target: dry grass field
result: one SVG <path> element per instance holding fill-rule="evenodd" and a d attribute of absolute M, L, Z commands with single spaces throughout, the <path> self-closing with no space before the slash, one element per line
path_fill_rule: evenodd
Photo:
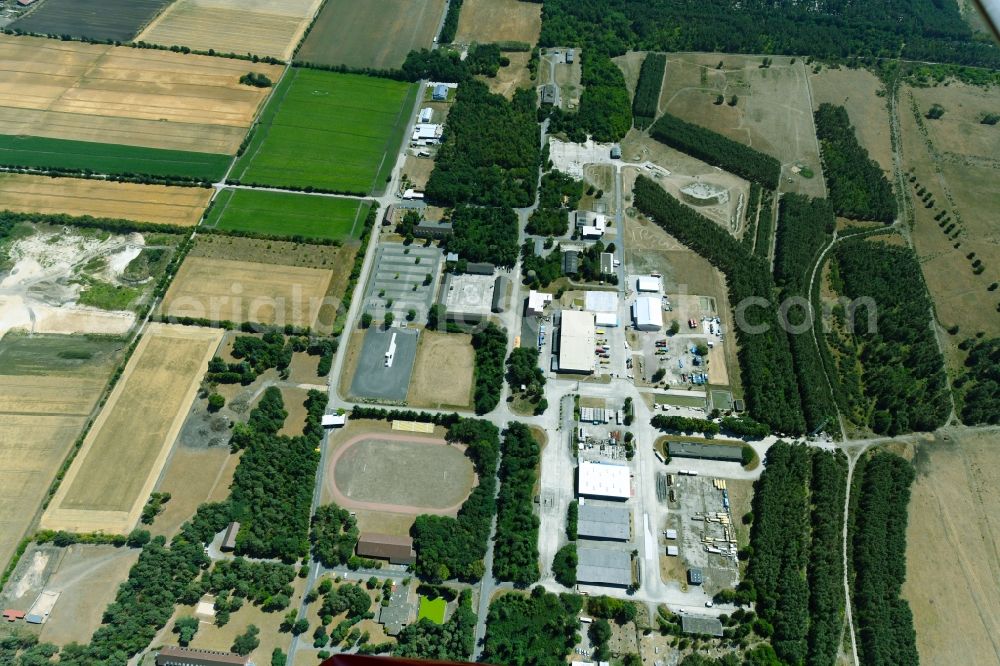
<path fill-rule="evenodd" d="M 313 326 L 317 321 L 333 274 L 331 270 L 282 266 L 189 256 L 183 263 L 163 300 L 160 311 L 167 316 L 205 318 L 215 321 L 252 322 L 270 325 Z"/>
<path fill-rule="evenodd" d="M 903 88 L 900 95 L 903 167 L 917 177 L 908 194 L 913 198 L 915 217 L 912 236 L 935 307 L 938 320 L 943 326 L 959 325 L 960 334 L 945 339 L 956 344 L 965 337 L 981 332 L 989 336 L 1000 335 L 1000 318 L 997 314 L 1000 294 L 986 290 L 1000 275 L 1000 230 L 996 223 L 996 211 L 1000 209 L 1000 130 L 978 123 L 983 113 L 994 111 L 1000 103 L 1000 92 L 954 84 L 924 89 Z M 933 194 L 934 208 L 925 208 L 912 188 L 917 184 Z M 933 218 L 943 209 L 956 225 L 949 236 Z M 922 117 L 934 102 L 946 108 L 943 118 L 931 120 Z M 986 266 L 981 275 L 974 274 L 970 252 Z M 960 362 L 960 354 L 952 347 L 946 356 L 953 366 Z"/>
<path fill-rule="evenodd" d="M 474 42 L 483 43 L 502 41 L 520 41 L 533 45 L 537 42 L 541 27 L 541 4 L 514 0 L 465 0 L 461 9 L 455 42 L 466 44 Z"/>
<path fill-rule="evenodd" d="M 21 174 L 0 174 L 0 196 L 3 208 L 18 212 L 33 212 L 51 214 L 89 215 L 94 217 L 117 218 L 187 227 L 198 224 L 213 191 L 205 188 L 159 186 L 72 178 L 53 178 Z"/>
<path fill-rule="evenodd" d="M 491 92 L 502 95 L 509 100 L 513 98 L 514 92 L 519 88 L 528 88 L 533 86 L 528 67 L 531 54 L 527 52 L 510 52 L 503 54 L 511 61 L 508 66 L 500 68 L 496 77 L 491 78 L 483 76 L 477 77 L 488 85 Z"/>
<path fill-rule="evenodd" d="M 415 364 L 406 401 L 409 406 L 446 409 L 455 407 L 466 408 L 470 405 L 473 381 L 474 355 L 470 334 L 450 334 L 424 330 L 420 336 Z"/>
<path fill-rule="evenodd" d="M 994 462 L 1000 438 L 996 433 L 961 433 L 918 443 L 914 460 L 917 470 L 917 478 L 912 488 L 907 533 L 907 579 L 902 592 L 912 608 L 921 662 L 927 664 L 975 664 L 985 666 L 1000 664 L 1000 558 L 1000 470 Z"/>
<path fill-rule="evenodd" d="M 235 468 L 239 460 L 239 455 L 231 455 L 228 446 L 219 446 L 200 448 L 179 443 L 172 452 L 155 491 L 171 493 L 171 500 L 164 505 L 164 511 L 156 517 L 152 526 L 142 526 L 154 535 L 164 535 L 170 538 L 175 534 L 182 524 L 193 516 L 199 505 L 205 502 L 223 501 L 227 497 Z"/>
<path fill-rule="evenodd" d="M 799 165 L 809 167 L 815 175 L 811 178 L 794 175 L 787 169 L 783 170 L 782 191 L 798 192 L 813 196 L 826 196 L 814 126 L 808 74 L 801 58 L 793 64 L 788 57 L 774 57 L 770 68 L 760 68 L 761 58 L 726 54 L 685 54 L 669 57 L 660 102 L 660 110 L 706 127 L 779 159 L 784 166 Z M 719 94 L 728 101 L 734 94 L 738 99 L 736 106 L 713 104 Z"/>
<path fill-rule="evenodd" d="M 94 424 L 42 519 L 43 528 L 82 531 L 127 532 L 135 525 L 142 507 L 156 483 L 174 440 L 179 432 L 203 374 L 222 337 L 222 330 L 151 324 Z"/>
<path fill-rule="evenodd" d="M 288 59 L 321 4 L 321 0 L 285 0 L 279 3 L 266 0 L 177 0 L 137 36 L 136 40 L 168 46 L 179 45 L 202 51 L 214 50 L 221 53 L 250 54 Z"/>
<path fill-rule="evenodd" d="M 385 69 L 400 67 L 409 51 L 430 47 L 443 14 L 445 0 L 381 0 L 377 2 L 359 2 L 355 0 L 327 0 L 307 37 L 296 55 L 296 60 L 323 65 L 346 65 L 350 67 Z"/>
<path fill-rule="evenodd" d="M 238 80 L 249 68 L 246 62 L 160 51 L 0 35 L 0 59 L 4 64 L 0 79 L 0 134 L 23 135 L 210 153 L 235 153 L 269 90 L 240 85 Z M 252 67 L 277 81 L 281 68 L 257 63 Z"/>
<path fill-rule="evenodd" d="M 810 83 L 812 88 L 814 109 L 824 102 L 845 107 L 861 144 L 867 149 L 871 157 L 890 175 L 892 167 L 892 158 L 888 111 L 886 107 L 886 98 L 877 94 L 883 87 L 880 81 L 869 70 L 845 68 L 833 69 L 825 66 L 819 74 L 810 74 Z"/>

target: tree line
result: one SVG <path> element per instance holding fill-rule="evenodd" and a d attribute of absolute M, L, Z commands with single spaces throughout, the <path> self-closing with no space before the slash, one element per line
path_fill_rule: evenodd
<path fill-rule="evenodd" d="M 744 315 L 749 326 L 761 326 L 767 330 L 752 334 L 744 327 L 736 327 L 741 372 L 749 414 L 756 420 L 781 433 L 802 433 L 805 427 L 800 398 L 787 336 L 781 326 L 777 309 L 773 303 L 774 286 L 769 265 L 758 257 L 748 255 L 740 243 L 722 228 L 681 203 L 648 178 L 639 177 L 634 188 L 635 205 L 644 214 L 726 274 L 730 301 L 736 305 L 750 298 L 762 299 L 767 303 L 746 309 Z"/>
<path fill-rule="evenodd" d="M 632 106 L 634 122 L 636 127 L 644 129 L 653 123 L 658 114 L 660 94 L 667 61 L 666 53 L 648 53 L 641 66 Z"/>
<path fill-rule="evenodd" d="M 509 102 L 503 96 L 491 93 L 486 85 L 480 81 L 470 80 L 459 86 L 455 101 L 449 113 L 447 127 L 425 190 L 428 203 L 449 207 L 462 203 L 484 206 L 527 207 L 535 201 L 540 142 L 536 118 L 536 94 L 534 89 L 519 89 Z"/>
<path fill-rule="evenodd" d="M 585 88 L 581 95 L 578 112 L 570 113 L 556 107 L 549 110 L 550 132 L 556 134 L 566 134 L 570 141 L 583 142 L 590 136 L 597 142 L 615 142 L 624 137 L 632 125 L 632 109 L 628 91 L 622 72 L 606 53 L 599 50 L 584 50 L 581 59 L 582 68 L 581 83 Z"/>
<path fill-rule="evenodd" d="M 968 425 L 1000 423 L 1000 337 L 976 341 L 967 341 L 970 348 L 965 363 L 965 372 L 957 378 L 954 385 L 962 391 L 961 417 L 963 422 Z"/>
<path fill-rule="evenodd" d="M 537 480 L 537 468 L 540 462 L 540 448 L 529 428 L 522 423 L 511 422 L 503 434 L 501 445 L 502 456 L 499 470 L 500 488 L 497 500 L 497 524 L 494 539 L 493 575 L 497 580 L 514 582 L 517 586 L 525 587 L 539 580 L 538 551 L 538 535 L 539 519 L 534 513 L 533 502 L 534 486 Z"/>
<path fill-rule="evenodd" d="M 479 580 L 485 571 L 483 562 L 495 509 L 496 478 L 500 441 L 498 429 L 491 423 L 481 420 L 461 418 L 450 426 L 446 438 L 448 442 L 467 445 L 466 454 L 472 462 L 479 481 L 460 509 L 456 517 L 433 515 L 421 515 L 417 517 L 411 531 L 416 552 L 414 570 L 423 581 L 439 582 L 453 578 L 473 582 Z"/>
<path fill-rule="evenodd" d="M 353 557 L 359 534 L 356 520 L 347 509 L 341 508 L 334 502 L 317 508 L 312 518 L 310 536 L 312 547 L 312 557 L 325 567 L 330 568 L 345 564 Z"/>
<path fill-rule="evenodd" d="M 853 597 L 859 656 L 863 664 L 888 665 L 919 664 L 912 613 L 906 600 L 901 597 L 901 589 L 906 577 L 906 531 L 908 516 L 907 509 L 914 472 L 912 465 L 902 458 L 886 452 L 878 452 L 856 468 L 855 473 L 860 475 L 860 495 L 852 516 L 851 560 L 853 567 Z"/>
<path fill-rule="evenodd" d="M 834 250 L 839 292 L 850 299 L 869 299 L 875 306 L 860 304 L 850 313 L 848 327 L 857 347 L 857 355 L 863 369 L 861 376 L 864 395 L 870 405 L 863 415 L 868 426 L 876 433 L 894 435 L 905 432 L 934 430 L 945 422 L 950 408 L 943 362 L 932 327 L 931 301 L 921 275 L 919 262 L 912 249 L 852 238 L 838 245 Z"/>
<path fill-rule="evenodd" d="M 475 353 L 474 382 L 474 407 L 477 414 L 485 414 L 495 409 L 500 399 L 504 376 L 504 362 L 507 346 L 507 331 L 489 321 L 485 327 L 473 334 L 472 343 Z"/>
<path fill-rule="evenodd" d="M 829 197 L 838 215 L 857 220 L 874 220 L 890 223 L 896 218 L 896 202 L 892 188 L 880 166 L 869 156 L 868 152 L 858 141 L 845 107 L 823 103 L 814 114 L 817 136 L 819 140 L 825 178 L 829 187 Z"/>
<path fill-rule="evenodd" d="M 757 182 L 771 190 L 776 189 L 780 179 L 781 165 L 778 160 L 706 128 L 685 121 L 666 112 L 651 127 L 650 134 L 653 138 L 671 147 L 751 181 Z"/>

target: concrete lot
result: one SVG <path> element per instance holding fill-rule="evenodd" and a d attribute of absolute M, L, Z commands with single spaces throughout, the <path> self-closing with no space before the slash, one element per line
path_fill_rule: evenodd
<path fill-rule="evenodd" d="M 405 246 L 401 244 L 386 243 L 380 245 L 377 251 L 374 268 L 366 290 L 363 311 L 369 313 L 379 321 L 386 311 L 393 311 L 396 321 L 403 321 L 407 313 L 412 308 L 417 314 L 415 321 L 424 323 L 437 291 L 442 253 L 438 248 L 413 245 Z M 427 274 L 431 275 L 430 285 L 423 285 Z"/>
<path fill-rule="evenodd" d="M 351 395 L 355 397 L 397 402 L 405 400 L 416 355 L 418 336 L 418 330 L 394 328 L 388 330 L 373 327 L 366 332 L 362 349 L 352 381 L 350 391 Z M 395 333 L 397 350 L 392 367 L 385 367 L 385 354 Z"/>

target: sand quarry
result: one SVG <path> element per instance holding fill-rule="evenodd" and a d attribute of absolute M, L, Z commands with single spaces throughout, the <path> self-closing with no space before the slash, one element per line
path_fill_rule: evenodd
<path fill-rule="evenodd" d="M 108 311 L 77 305 L 82 286 L 75 279 L 91 261 L 103 259 L 103 268 L 92 276 L 115 284 L 125 268 L 144 248 L 143 236 L 137 233 L 102 238 L 81 236 L 66 229 L 59 232 L 40 231 L 11 243 L 6 252 L 9 269 L 0 273 L 0 338 L 11 329 L 23 329 L 33 333 L 78 333 L 125 334 L 135 321 L 135 314 L 127 311 Z"/>

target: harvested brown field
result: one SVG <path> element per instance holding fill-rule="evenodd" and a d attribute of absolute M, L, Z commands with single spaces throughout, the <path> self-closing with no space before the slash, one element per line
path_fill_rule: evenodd
<path fill-rule="evenodd" d="M 269 325 L 314 326 L 318 320 L 333 273 L 329 270 L 283 266 L 189 256 L 183 263 L 162 302 L 160 312 L 170 317 L 206 318 L 213 321 L 252 322 Z"/>
<path fill-rule="evenodd" d="M 138 36 L 135 40 L 168 46 L 179 45 L 202 51 L 214 50 L 221 53 L 249 54 L 274 57 L 285 60 L 290 57 L 320 5 L 322 0 L 286 0 L 279 2 L 264 0 L 178 0 L 171 5 Z"/>
<path fill-rule="evenodd" d="M 504 41 L 521 41 L 535 46 L 541 30 L 541 4 L 514 0 L 465 0 L 461 9 L 455 42 L 466 44 L 474 42 L 485 43 Z"/>
<path fill-rule="evenodd" d="M 420 335 L 415 364 L 407 396 L 407 404 L 411 406 L 445 409 L 454 408 L 466 408 L 470 405 L 472 394 L 474 355 L 470 334 L 451 334 L 425 330 Z"/>
<path fill-rule="evenodd" d="M 844 67 L 837 69 L 824 67 L 819 74 L 811 74 L 809 78 L 813 93 L 814 110 L 824 102 L 845 107 L 861 144 L 887 174 L 891 173 L 892 159 L 889 120 L 885 97 L 879 97 L 877 93 L 884 87 L 874 74 L 864 69 L 851 69 Z"/>
<path fill-rule="evenodd" d="M 211 153 L 235 153 L 269 90 L 238 84 L 250 66 L 242 61 L 143 49 L 0 35 L 0 100 L 0 133 Z M 282 74 L 279 66 L 256 64 L 252 68 L 276 80 Z"/>
<path fill-rule="evenodd" d="M 903 587 L 903 596 L 909 601 L 914 617 L 918 651 L 923 664 L 975 664 L 984 666 L 1000 664 L 1000 613 L 1000 587 L 996 584 L 1000 577 L 1000 470 L 994 462 L 1000 438 L 996 432 L 973 432 L 949 429 L 948 434 L 917 444 L 914 462 L 918 473 L 910 498 L 907 534 L 907 579 Z"/>
<path fill-rule="evenodd" d="M 182 425 L 209 360 L 215 352 L 222 338 L 222 330 L 203 328 L 150 324 L 66 475 L 41 521 L 43 528 L 83 532 L 98 531 L 125 533 L 136 524 L 142 507 L 154 487 Z"/>
<path fill-rule="evenodd" d="M 359 2 L 355 0 L 327 0 L 316 19 L 309 34 L 296 54 L 296 60 L 323 65 L 345 65 L 349 67 L 387 69 L 401 67 L 409 51 L 431 47 L 444 10 L 444 0 L 381 0 L 377 2 Z"/>
<path fill-rule="evenodd" d="M 0 174 L 0 197 L 3 207 L 12 211 L 128 219 L 139 221 L 188 227 L 198 223 L 211 197 L 212 189 L 203 188 L 159 186 L 72 178 L 53 178 L 21 174 Z"/>
<path fill-rule="evenodd" d="M 703 126 L 779 159 L 784 166 L 780 190 L 819 196 L 826 194 L 815 131 L 809 79 L 804 63 L 800 58 L 794 64 L 788 57 L 773 57 L 771 67 L 761 69 L 762 58 L 727 54 L 682 54 L 669 56 L 660 102 L 660 110 Z M 794 165 L 808 167 L 815 175 L 811 178 L 792 174 L 787 168 Z M 734 95 L 738 98 L 735 107 L 727 104 Z M 715 104 L 718 95 L 722 95 L 727 103 Z"/>

